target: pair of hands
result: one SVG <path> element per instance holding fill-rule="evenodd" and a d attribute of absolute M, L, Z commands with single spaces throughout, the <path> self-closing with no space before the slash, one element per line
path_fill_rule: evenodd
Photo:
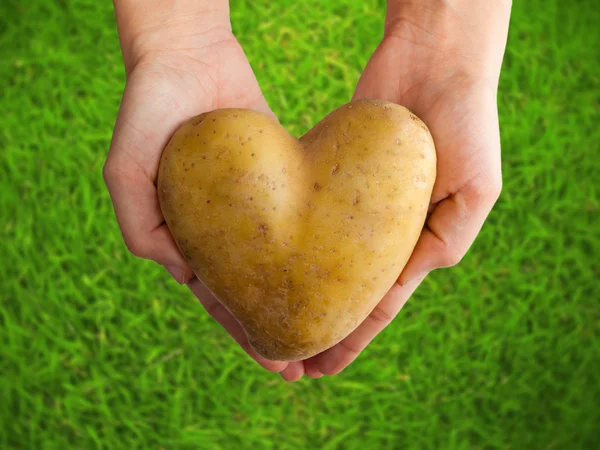
<path fill-rule="evenodd" d="M 226 107 L 248 108 L 272 114 L 243 51 L 232 33 L 227 19 L 222 26 L 198 27 L 193 20 L 173 23 L 139 33 L 123 50 L 127 74 L 127 81 L 104 174 L 126 245 L 134 255 L 153 260 L 164 266 L 179 283 L 185 283 L 198 298 L 209 314 L 223 326 L 248 354 L 267 370 L 278 372 L 288 381 L 296 381 L 304 375 L 314 378 L 338 373 L 351 363 L 376 335 L 390 323 L 425 276 L 432 270 L 457 264 L 471 246 L 501 190 L 500 145 L 496 98 L 497 85 L 506 39 L 510 6 L 505 4 L 495 14 L 504 14 L 505 26 L 490 16 L 486 6 L 476 7 L 478 17 L 473 18 L 472 11 L 438 6 L 424 7 L 426 1 L 418 4 L 389 3 L 384 37 L 361 76 L 353 98 L 381 98 L 406 106 L 422 118 L 432 132 L 438 155 L 438 172 L 427 223 L 410 260 L 397 282 L 363 323 L 343 341 L 325 352 L 306 360 L 288 363 L 268 361 L 257 354 L 250 346 L 240 325 L 197 279 L 177 249 L 161 214 L 155 184 L 161 152 L 172 134 L 184 120 L 203 112 Z"/>

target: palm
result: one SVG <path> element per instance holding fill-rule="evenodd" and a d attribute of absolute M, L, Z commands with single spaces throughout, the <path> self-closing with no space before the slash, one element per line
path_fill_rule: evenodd
<path fill-rule="evenodd" d="M 151 175 L 155 175 L 162 149 L 178 125 L 195 115 L 218 108 L 237 107 L 269 110 L 265 102 L 251 68 L 241 48 L 232 35 L 209 47 L 202 47 L 197 50 L 190 50 L 153 55 L 149 60 L 142 60 L 136 67 L 129 78 L 124 95 L 123 104 L 119 116 L 129 128 L 135 130 L 147 146 L 144 150 L 143 159 L 136 158 L 137 162 Z"/>

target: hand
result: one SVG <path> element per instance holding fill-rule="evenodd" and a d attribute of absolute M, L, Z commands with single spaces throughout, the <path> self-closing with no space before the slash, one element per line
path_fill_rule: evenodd
<path fill-rule="evenodd" d="M 231 32 L 227 8 L 219 10 L 214 2 L 210 8 L 191 16 L 192 8 L 203 3 L 192 1 L 187 9 L 180 1 L 175 8 L 170 2 L 164 2 L 165 11 L 151 10 L 154 14 L 135 9 L 137 2 L 122 0 L 115 3 L 127 75 L 127 81 L 116 123 L 110 150 L 104 169 L 104 176 L 125 243 L 134 255 L 153 260 L 164 266 L 179 283 L 187 283 L 208 311 L 240 344 L 255 359 L 268 370 L 280 371 L 288 364 L 268 361 L 256 354 L 250 347 L 240 326 L 195 277 L 177 248 L 165 223 L 159 206 L 155 183 L 161 152 L 173 133 L 182 122 L 200 113 L 220 108 L 233 107 L 248 108 L 271 113 L 242 49 Z M 178 8 L 186 9 L 186 14 L 178 16 Z"/>
<path fill-rule="evenodd" d="M 424 0 L 405 6 L 403 2 L 389 1 L 385 37 L 369 62 L 358 84 L 354 98 L 375 98 L 391 101 L 408 107 L 428 125 L 435 141 L 438 159 L 436 183 L 433 190 L 428 219 L 412 256 L 397 282 L 364 322 L 344 340 L 330 349 L 305 361 L 292 363 L 280 374 L 288 381 L 297 380 L 304 374 L 314 378 L 338 373 L 354 360 L 373 338 L 391 322 L 426 275 L 433 270 L 458 264 L 473 242 L 501 191 L 500 143 L 496 96 L 501 63 L 506 41 L 510 3 L 496 1 L 495 9 L 489 5 L 495 2 L 455 1 L 453 7 Z"/>

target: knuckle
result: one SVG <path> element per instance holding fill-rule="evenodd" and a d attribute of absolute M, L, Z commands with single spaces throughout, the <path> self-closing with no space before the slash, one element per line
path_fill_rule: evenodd
<path fill-rule="evenodd" d="M 502 192 L 503 185 L 502 182 L 501 178 L 498 178 L 498 180 L 496 180 L 490 184 L 490 197 L 494 204 L 497 200 L 498 200 Z"/>
<path fill-rule="evenodd" d="M 441 263 L 442 267 L 451 267 L 459 264 L 463 258 L 464 254 L 452 245 L 445 245 L 444 248 L 441 259 Z"/>
<path fill-rule="evenodd" d="M 130 253 L 137 257 L 144 258 L 149 258 L 149 251 L 147 245 L 143 244 L 145 243 L 137 237 L 130 237 L 125 239 L 125 243 L 127 248 Z"/>
<path fill-rule="evenodd" d="M 489 206 L 494 204 L 498 199 L 502 190 L 502 179 L 501 174 L 497 176 L 489 174 L 491 175 L 480 177 L 473 181 L 470 187 L 470 195 L 475 203 L 479 205 Z"/>
<path fill-rule="evenodd" d="M 369 317 L 380 327 L 382 328 L 390 324 L 394 317 L 378 305 L 374 308 Z"/>
<path fill-rule="evenodd" d="M 358 356 L 361 352 L 363 348 L 360 346 L 356 346 L 344 340 L 340 344 L 344 350 L 347 357 L 353 359 Z M 337 362 L 336 367 L 344 367 L 344 359 L 340 358 Z"/>
<path fill-rule="evenodd" d="M 113 166 L 110 162 L 106 161 L 104 165 L 102 171 L 103 178 L 106 185 L 110 184 L 111 180 L 114 179 L 114 171 Z"/>

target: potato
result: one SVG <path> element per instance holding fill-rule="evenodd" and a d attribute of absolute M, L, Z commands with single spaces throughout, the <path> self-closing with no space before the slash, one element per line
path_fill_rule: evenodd
<path fill-rule="evenodd" d="M 292 361 L 308 358 L 331 347 L 349 334 L 364 320 L 395 282 L 410 257 L 424 224 L 435 178 L 436 158 L 433 140 L 425 124 L 404 107 L 383 101 L 361 100 L 344 105 L 331 113 L 300 139 L 295 139 L 273 118 L 251 110 L 225 109 L 203 114 L 188 121 L 177 130 L 163 152 L 158 175 L 159 201 L 167 224 L 180 250 L 198 277 L 242 325 L 253 348 L 267 359 Z"/>

